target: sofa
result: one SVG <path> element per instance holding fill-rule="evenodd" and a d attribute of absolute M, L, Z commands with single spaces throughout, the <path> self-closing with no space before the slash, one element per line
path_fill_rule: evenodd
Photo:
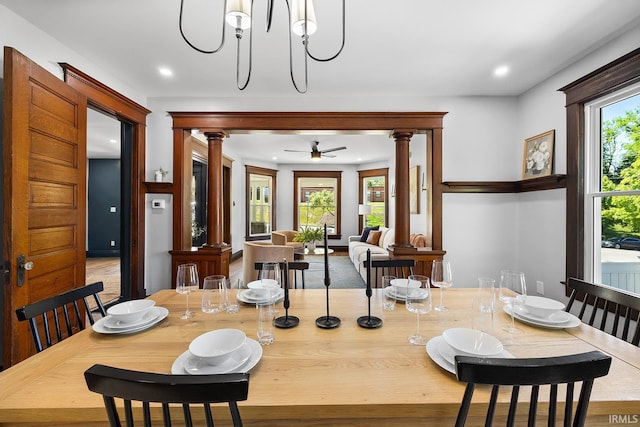
<path fill-rule="evenodd" d="M 349 257 L 354 266 L 361 276 L 366 282 L 366 268 L 362 265 L 367 256 L 367 250 L 370 249 L 372 260 L 384 260 L 389 259 L 389 255 L 388 248 L 395 243 L 395 231 L 393 228 L 379 227 L 379 229 L 365 229 L 362 235 L 348 237 L 348 251 Z M 426 247 L 426 240 L 424 235 L 420 234 L 410 234 L 410 243 L 415 247 Z M 366 234 L 364 243 L 362 240 Z"/>
<path fill-rule="evenodd" d="M 351 261 L 364 280 L 366 280 L 366 269 L 363 267 L 363 263 L 366 259 L 368 249 L 371 249 L 372 259 L 388 259 L 389 255 L 387 248 L 395 242 L 395 231 L 393 228 L 381 227 L 378 229 L 365 229 L 363 235 L 353 236 L 348 236 L 348 254 Z M 364 242 L 360 240 L 366 235 Z"/>

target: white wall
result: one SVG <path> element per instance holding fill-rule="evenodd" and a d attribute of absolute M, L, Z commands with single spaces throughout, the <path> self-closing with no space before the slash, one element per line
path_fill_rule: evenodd
<path fill-rule="evenodd" d="M 517 230 L 519 243 L 518 260 L 517 265 L 526 275 L 529 293 L 535 294 L 537 279 L 544 283 L 545 296 L 565 300 L 564 289 L 559 282 L 565 279 L 566 190 L 552 190 L 522 194 L 519 198 L 518 223 Z M 636 27 L 613 41 L 604 45 L 596 52 L 586 57 L 556 74 L 519 97 L 517 104 L 517 118 L 516 137 L 520 141 L 551 129 L 555 129 L 555 172 L 563 174 L 567 169 L 565 95 L 557 90 L 639 47 L 640 27 Z"/>
<path fill-rule="evenodd" d="M 438 111 L 449 112 L 444 119 L 443 167 L 445 180 L 467 181 L 512 180 L 519 179 L 522 143 L 515 140 L 517 114 L 516 109 L 517 99 L 513 97 L 456 97 L 434 98 L 429 97 L 401 98 L 317 98 L 307 97 L 263 99 L 241 98 L 217 99 L 172 99 L 150 98 L 149 107 L 153 112 L 148 119 L 148 141 L 154 148 L 148 150 L 148 170 L 171 157 L 172 143 L 171 120 L 166 111 Z M 477 200 L 473 197 L 458 195 L 454 198 L 445 198 L 444 215 L 443 245 L 456 271 L 456 286 L 474 286 L 479 273 L 476 265 L 483 265 L 482 275 L 489 275 L 485 271 L 499 271 L 502 265 L 515 265 L 513 246 L 496 251 L 497 257 L 486 251 L 487 242 L 473 228 L 466 232 L 471 222 L 468 217 L 487 220 L 480 228 L 493 231 L 490 238 L 499 240 L 517 233 L 516 210 L 518 199 L 514 194 L 500 198 L 500 207 L 492 207 L 493 195 Z M 284 165 L 259 165 L 252 162 L 256 166 L 262 166 L 278 169 L 278 195 L 277 228 L 289 228 L 293 223 L 291 203 L 293 184 L 291 170 L 304 168 Z M 165 216 L 147 215 L 147 243 L 148 257 L 147 270 L 167 269 L 166 265 L 159 265 L 151 258 L 171 249 L 149 230 L 171 230 L 170 210 Z M 348 212 L 348 204 L 353 204 L 352 212 L 357 212 L 357 167 L 341 166 L 343 170 L 343 212 Z M 234 218 L 244 219 L 244 168 L 237 168 L 234 161 L 233 176 Z M 421 192 L 421 215 L 411 215 L 411 232 L 424 232 L 426 225 L 426 199 Z M 343 239 L 338 244 L 346 244 L 346 236 L 357 233 L 357 215 L 342 214 Z M 426 162 L 422 144 L 412 144 L 411 166 L 419 163 L 423 172 Z M 242 246 L 245 231 L 243 221 L 240 229 L 233 225 L 233 251 L 237 252 Z M 232 138 L 223 145 L 223 151 L 241 162 L 240 153 L 231 154 L 233 146 Z M 395 165 L 388 164 L 381 167 L 389 167 L 390 185 L 394 184 Z M 390 225 L 395 221 L 394 209 L 390 209 Z M 241 192 L 236 191 L 236 182 L 241 184 Z M 416 141 L 425 135 L 415 135 Z M 336 164 L 327 168 L 336 170 Z M 394 198 L 389 201 L 393 207 Z"/>
<path fill-rule="evenodd" d="M 146 105 L 146 96 L 138 92 L 131 86 L 113 76 L 106 73 L 92 62 L 79 55 L 37 28 L 9 9 L 0 4 L 0 46 L 6 46 L 13 47 L 51 73 L 59 78 L 63 79 L 63 72 L 58 63 L 65 62 L 70 64 L 117 91 L 122 93 L 141 105 Z M 3 66 L 3 58 L 0 56 L 0 66 Z"/>

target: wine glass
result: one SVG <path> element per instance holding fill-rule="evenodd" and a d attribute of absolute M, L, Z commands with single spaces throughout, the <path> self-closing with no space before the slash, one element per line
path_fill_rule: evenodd
<path fill-rule="evenodd" d="M 524 273 L 515 271 L 506 270 L 502 270 L 501 273 L 499 293 L 500 300 L 505 304 L 510 306 L 511 324 L 502 328 L 506 331 L 513 334 L 522 332 L 523 331 L 515 326 L 514 313 L 517 307 L 523 303 L 526 297 L 526 285 Z"/>
<path fill-rule="evenodd" d="M 189 310 L 189 294 L 199 288 L 199 282 L 196 264 L 191 263 L 179 265 L 176 278 L 176 291 L 177 293 L 186 295 L 186 310 L 180 317 L 180 319 L 188 319 L 194 316 L 196 314 Z"/>
<path fill-rule="evenodd" d="M 436 287 L 440 288 L 440 303 L 435 308 L 436 311 L 446 311 L 447 307 L 444 306 L 443 301 L 443 289 L 451 287 L 453 282 L 452 276 L 451 267 L 449 262 L 444 260 L 433 260 L 432 264 L 431 277 L 431 283 Z"/>
<path fill-rule="evenodd" d="M 408 279 L 406 295 L 405 306 L 408 311 L 416 314 L 416 333 L 410 336 L 409 337 L 409 342 L 415 345 L 425 345 L 428 339 L 428 338 L 420 334 L 420 314 L 426 314 L 430 312 L 432 307 L 431 296 L 429 282 L 429 278 L 421 275 L 410 275 Z"/>

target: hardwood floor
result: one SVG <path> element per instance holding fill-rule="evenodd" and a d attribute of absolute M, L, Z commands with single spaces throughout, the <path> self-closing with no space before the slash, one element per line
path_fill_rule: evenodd
<path fill-rule="evenodd" d="M 120 258 L 86 258 L 86 284 L 102 281 L 104 285 L 104 291 L 100 293 L 101 301 L 105 304 L 116 299 L 120 296 L 120 281 L 121 277 L 120 268 Z"/>

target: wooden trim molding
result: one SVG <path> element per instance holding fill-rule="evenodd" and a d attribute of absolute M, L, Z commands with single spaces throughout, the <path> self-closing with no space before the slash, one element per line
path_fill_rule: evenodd
<path fill-rule="evenodd" d="M 354 133 L 372 131 L 380 131 L 388 133 L 402 129 L 410 129 L 419 134 L 427 134 L 427 154 L 432 167 L 427 167 L 428 173 L 427 182 L 434 185 L 428 187 L 429 204 L 431 212 L 427 216 L 427 233 L 431 235 L 431 245 L 435 250 L 442 249 L 442 167 L 441 163 L 442 153 L 443 118 L 447 112 L 185 112 L 168 112 L 172 119 L 172 126 L 174 134 L 174 176 L 183 176 L 181 166 L 176 164 L 176 159 L 181 159 L 184 155 L 184 136 L 193 129 L 198 129 L 202 132 L 223 130 L 229 134 L 240 132 L 244 133 L 254 131 L 274 131 L 294 134 L 304 130 L 319 131 L 329 131 L 337 133 Z M 184 189 L 180 182 L 174 186 L 174 222 L 181 220 L 180 203 L 182 203 Z M 174 238 L 174 249 L 181 249 L 180 242 Z M 233 144 L 232 138 L 226 143 Z M 396 215 L 396 230 L 398 220 Z"/>
<path fill-rule="evenodd" d="M 145 235 L 145 176 L 146 142 L 145 137 L 146 117 L 151 111 L 133 101 L 67 63 L 59 63 L 64 73 L 64 81 L 79 92 L 86 96 L 88 105 L 113 116 L 121 120 L 132 124 L 132 171 L 130 192 L 131 196 L 131 204 L 130 221 L 132 225 L 131 248 L 131 273 L 130 282 L 132 299 L 142 298 L 146 296 L 144 285 Z"/>
<path fill-rule="evenodd" d="M 542 177 L 518 181 L 451 181 L 442 183 L 444 193 L 517 193 L 565 188 L 567 180 L 566 175 L 560 174 L 555 174 Z"/>
<path fill-rule="evenodd" d="M 584 232 L 584 190 L 585 168 L 585 152 L 584 105 L 598 98 L 632 85 L 640 81 L 640 48 L 639 48 L 559 89 L 566 95 L 567 159 L 566 235 L 566 277 L 584 278 L 584 255 L 585 251 Z"/>

